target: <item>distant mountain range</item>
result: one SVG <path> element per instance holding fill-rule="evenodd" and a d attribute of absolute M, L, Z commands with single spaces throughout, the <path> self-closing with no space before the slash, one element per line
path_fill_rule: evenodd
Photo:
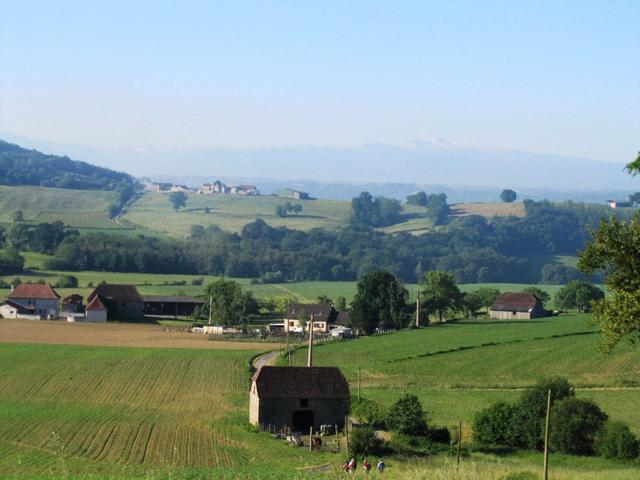
<path fill-rule="evenodd" d="M 42 142 L 6 134 L 3 138 L 48 152 L 67 155 L 141 176 L 196 184 L 218 178 L 230 181 L 236 179 L 253 181 L 266 193 L 289 185 L 309 191 L 313 195 L 328 198 L 349 198 L 363 189 L 399 198 L 419 189 L 449 192 L 452 201 L 495 201 L 502 188 L 512 188 L 520 192 L 519 198 L 563 200 L 603 201 L 612 197 L 624 199 L 629 192 L 640 190 L 640 182 L 623 172 L 624 163 L 604 162 L 554 155 L 547 155 L 453 144 L 440 139 L 399 146 L 372 144 L 356 148 L 341 148 L 306 146 L 282 148 L 244 149 L 219 148 L 175 150 L 142 149 L 136 150 L 101 149 L 83 146 Z"/>

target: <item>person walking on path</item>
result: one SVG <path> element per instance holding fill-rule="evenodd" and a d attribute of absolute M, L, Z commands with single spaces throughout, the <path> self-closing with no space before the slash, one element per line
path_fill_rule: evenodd
<path fill-rule="evenodd" d="M 377 469 L 379 473 L 383 473 L 385 468 L 385 464 L 383 460 L 384 459 L 380 459 L 377 464 Z"/>

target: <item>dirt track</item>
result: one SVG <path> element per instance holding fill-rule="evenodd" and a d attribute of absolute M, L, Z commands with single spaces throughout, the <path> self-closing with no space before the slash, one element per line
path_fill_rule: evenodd
<path fill-rule="evenodd" d="M 0 343 L 70 344 L 75 345 L 166 348 L 227 349 L 229 350 L 265 350 L 265 345 L 261 343 L 241 342 L 208 341 L 207 335 L 172 331 L 169 328 L 155 325 L 112 323 L 101 324 L 69 323 L 62 321 L 36 321 L 17 319 L 0 319 Z"/>

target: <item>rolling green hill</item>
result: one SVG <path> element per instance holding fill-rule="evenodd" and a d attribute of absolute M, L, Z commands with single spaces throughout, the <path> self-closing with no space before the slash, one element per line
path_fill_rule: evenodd
<path fill-rule="evenodd" d="M 458 419 L 470 424 L 475 412 L 500 399 L 516 399 L 520 389 L 532 384 L 542 376 L 557 375 L 566 376 L 579 391 L 579 396 L 594 398 L 613 418 L 628 422 L 636 432 L 640 433 L 640 418 L 636 413 L 640 405 L 640 355 L 630 344 L 620 345 L 609 357 L 599 353 L 600 336 L 587 315 L 573 315 L 526 321 L 503 321 L 485 320 L 452 322 L 432 327 L 323 345 L 314 350 L 314 363 L 318 365 L 339 365 L 353 386 L 361 370 L 362 395 L 388 405 L 404 392 L 411 392 L 419 396 L 435 421 L 452 427 Z M 295 364 L 304 364 L 306 356 L 301 352 L 294 356 Z"/>
<path fill-rule="evenodd" d="M 116 192 L 100 190 L 78 190 L 25 186 L 17 187 L 0 185 L 0 222 L 10 222 L 13 212 L 20 210 L 23 214 L 24 220 L 31 223 L 50 222 L 59 220 L 71 227 L 81 229 L 102 229 L 118 231 L 125 230 L 109 218 L 108 209 L 109 205 L 116 200 L 117 196 Z"/>
<path fill-rule="evenodd" d="M 128 174 L 89 164 L 85 162 L 71 160 L 67 157 L 45 154 L 35 150 L 24 149 L 17 145 L 0 140 L 0 184 L 17 186 L 25 185 L 87 190 L 120 190 L 124 187 L 134 183 L 134 179 Z"/>

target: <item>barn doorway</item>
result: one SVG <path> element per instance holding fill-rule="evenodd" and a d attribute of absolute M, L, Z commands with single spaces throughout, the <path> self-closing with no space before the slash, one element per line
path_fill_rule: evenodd
<path fill-rule="evenodd" d="M 314 424 L 314 412 L 310 410 L 301 410 L 293 412 L 292 425 L 294 430 L 297 431 L 307 432 Z"/>

